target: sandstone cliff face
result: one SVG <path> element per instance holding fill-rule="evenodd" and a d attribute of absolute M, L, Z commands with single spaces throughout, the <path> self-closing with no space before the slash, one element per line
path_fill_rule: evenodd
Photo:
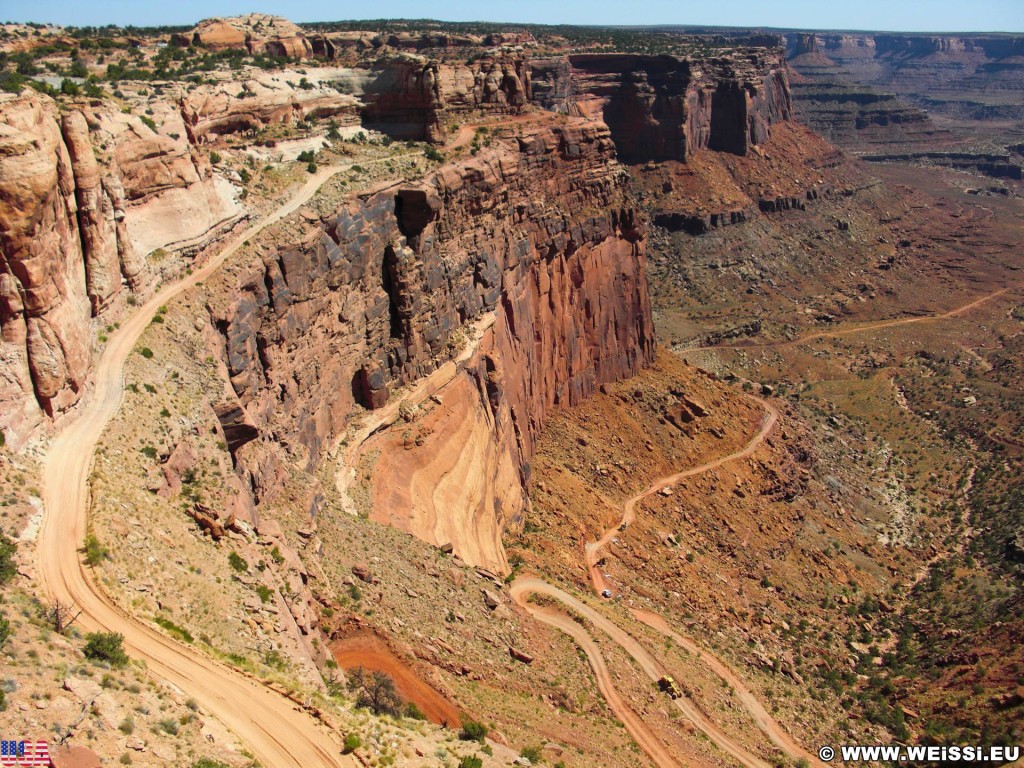
<path fill-rule="evenodd" d="M 38 96 L 17 97 L 2 96 L 3 122 L 0 126 L 0 319 L 2 325 L 0 410 L 1 426 L 14 435 L 23 434 L 41 419 L 40 407 L 53 414 L 73 403 L 83 385 L 89 369 L 89 331 L 90 303 L 86 290 L 86 263 L 83 256 L 72 158 L 62 136 L 56 107 L 51 100 Z M 83 194 L 87 205 L 97 205 L 96 180 L 90 193 Z M 100 216 L 86 212 L 87 227 L 99 222 Z"/>
<path fill-rule="evenodd" d="M 457 353 L 457 332 L 478 317 L 495 311 L 497 319 L 452 391 L 460 393 L 476 443 L 491 446 L 473 454 L 490 456 L 483 471 L 461 475 L 459 486 L 474 520 L 487 522 L 498 531 L 522 514 L 534 440 L 550 409 L 576 403 L 601 384 L 632 374 L 653 357 L 654 341 L 645 274 L 644 231 L 623 191 L 624 175 L 614 162 L 614 148 L 605 126 L 587 121 L 572 121 L 564 127 L 536 129 L 460 165 L 445 167 L 422 184 L 392 188 L 352 202 L 326 221 L 312 240 L 267 256 L 261 269 L 240 285 L 239 299 L 214 320 L 221 332 L 232 385 L 256 425 L 304 448 L 313 465 L 328 445 L 342 433 L 356 403 L 372 409 L 387 403 L 392 389 L 427 374 Z M 447 526 L 431 525 L 432 535 L 409 520 L 451 514 L 412 492 L 413 472 L 391 474 L 391 500 L 375 512 L 439 544 Z M 406 452 L 405 460 L 426 466 L 436 459 L 442 446 L 429 442 Z M 432 483 L 452 482 L 452 466 Z M 500 568 L 501 556 L 477 556 Z"/>
<path fill-rule="evenodd" d="M 686 161 L 693 153 L 705 148 L 741 155 L 768 138 L 772 124 L 791 118 L 791 102 L 787 75 L 781 50 L 741 47 L 732 56 L 694 60 L 676 57 L 627 54 L 581 54 L 559 59 L 533 61 L 531 75 L 533 101 L 545 108 L 602 119 L 609 125 L 621 158 L 630 163 L 663 160 Z"/>
<path fill-rule="evenodd" d="M 104 315 L 125 287 L 138 294 L 148 291 L 154 279 L 145 257 L 148 251 L 182 237 L 200 234 L 235 211 L 215 186 L 209 166 L 184 139 L 157 134 L 134 115 L 126 115 L 105 102 L 78 102 L 61 111 L 50 98 L 28 90 L 20 95 L 0 95 L 0 323 L 2 327 L 0 387 L 0 426 L 9 442 L 17 446 L 45 416 L 56 416 L 78 400 L 92 364 L 92 319 Z M 170 116 L 179 122 L 166 125 L 168 132 L 180 126 L 180 117 L 173 109 Z"/>
<path fill-rule="evenodd" d="M 298 87 L 302 76 L 292 71 L 271 74 L 262 73 L 250 79 L 213 85 L 205 85 L 183 93 L 180 99 L 181 113 L 190 141 L 195 144 L 201 144 L 220 135 L 256 130 L 275 123 L 293 124 L 306 118 L 336 118 L 340 125 L 358 124 L 360 104 L 354 96 L 340 93 L 330 86 L 317 83 L 308 88 Z"/>
<path fill-rule="evenodd" d="M 249 53 L 291 58 L 305 58 L 313 55 L 313 47 L 299 27 L 285 18 L 257 13 L 238 17 L 206 19 L 189 34 L 176 34 L 172 36 L 172 43 L 182 47 L 192 45 L 216 51 L 230 49 L 244 49 Z"/>

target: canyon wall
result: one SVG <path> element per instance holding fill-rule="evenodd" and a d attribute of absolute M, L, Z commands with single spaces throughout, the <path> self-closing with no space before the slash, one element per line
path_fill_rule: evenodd
<path fill-rule="evenodd" d="M 525 508 L 532 446 L 549 410 L 577 403 L 603 383 L 631 375 L 653 358 L 654 340 L 645 272 L 645 231 L 625 191 L 626 178 L 604 124 L 570 119 L 565 125 L 533 127 L 463 163 L 446 166 L 422 183 L 398 186 L 350 201 L 306 242 L 268 255 L 260 268 L 238 286 L 238 298 L 214 316 L 234 390 L 261 431 L 274 433 L 314 466 L 344 430 L 357 404 L 372 410 L 387 404 L 393 390 L 431 372 L 458 354 L 467 325 L 493 312 L 497 318 L 451 387 L 478 448 L 466 459 L 484 463 L 471 473 L 448 467 L 442 475 L 456 478 L 463 511 L 499 530 L 518 519 Z M 389 500 L 374 512 L 440 545 L 444 530 L 430 534 L 414 520 L 459 512 L 459 504 L 434 509 L 433 494 L 413 493 L 414 466 L 427 466 L 448 450 L 458 455 L 466 445 L 440 445 L 428 435 L 423 444 L 406 446 L 403 471 L 388 473 Z M 503 568 L 502 556 L 462 553 L 472 560 Z"/>
<path fill-rule="evenodd" d="M 846 80 L 894 92 L 916 105 L 957 118 L 977 120 L 1018 120 L 1024 118 L 1024 35 L 920 35 L 873 33 L 852 34 L 838 33 L 794 33 L 786 35 L 791 56 L 799 56 L 812 48 L 841 69 Z"/>
<path fill-rule="evenodd" d="M 13 445 L 19 445 L 38 423 L 69 408 L 80 396 L 92 366 L 94 319 L 102 317 L 119 298 L 124 301 L 123 289 L 142 295 L 155 281 L 145 257 L 148 251 L 181 236 L 200 234 L 236 212 L 229 191 L 216 187 L 209 164 L 192 150 L 186 139 L 157 134 L 140 119 L 98 101 L 76 103 L 61 111 L 51 98 L 28 90 L 20 95 L 0 94 L 0 361 L 0 429 Z"/>
<path fill-rule="evenodd" d="M 694 153 L 705 148 L 744 156 L 750 148 L 768 140 L 772 124 L 790 119 L 792 109 L 786 68 L 781 50 L 770 48 L 739 48 L 729 54 L 695 60 L 666 55 L 608 54 L 580 54 L 531 62 L 532 100 L 543 108 L 605 120 L 609 126 L 623 161 L 630 163 L 665 160 L 685 161 Z"/>

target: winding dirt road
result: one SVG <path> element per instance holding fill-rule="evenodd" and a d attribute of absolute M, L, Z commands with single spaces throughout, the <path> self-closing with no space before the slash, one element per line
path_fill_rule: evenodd
<path fill-rule="evenodd" d="M 570 635 L 585 652 L 597 679 L 598 686 L 611 708 L 637 743 L 659 768 L 677 768 L 683 764 L 620 697 L 614 686 L 599 650 L 591 635 L 572 618 L 556 610 L 528 603 L 530 594 L 539 594 L 558 600 L 606 634 L 632 657 L 651 680 L 656 681 L 667 672 L 636 639 L 591 607 L 569 594 L 537 578 L 519 577 L 509 588 L 513 599 L 536 619 Z M 815 756 L 800 747 L 770 715 L 728 664 L 693 641 L 673 631 L 665 618 L 651 612 L 633 608 L 632 613 L 635 619 L 667 636 L 706 663 L 711 670 L 732 687 L 739 702 L 773 743 L 793 759 L 804 759 L 813 765 L 822 765 Z M 597 564 L 601 551 L 619 531 L 620 526 L 634 521 L 636 504 L 667 486 L 753 454 L 778 422 L 779 413 L 771 404 L 756 396 L 748 396 L 765 407 L 765 414 L 758 432 L 743 449 L 715 460 L 659 479 L 624 503 L 622 519 L 598 540 L 585 547 L 585 560 L 594 590 L 599 593 L 609 587 Z M 736 742 L 700 712 L 689 699 L 681 698 L 673 701 L 674 705 L 721 750 L 748 768 L 764 768 L 769 764 Z"/>
<path fill-rule="evenodd" d="M 1016 284 L 998 290 L 980 297 L 966 304 L 943 313 L 875 322 L 866 325 L 831 331 L 814 332 L 788 340 L 748 343 L 711 345 L 690 347 L 685 349 L 702 350 L 738 350 L 794 346 L 814 340 L 826 338 L 835 338 L 858 333 L 920 323 L 937 321 L 957 317 L 1010 291 L 1019 288 L 1023 284 Z"/>
<path fill-rule="evenodd" d="M 594 589 L 599 594 L 610 587 L 596 563 L 600 558 L 600 553 L 617 534 L 621 526 L 630 524 L 634 520 L 636 504 L 667 486 L 674 484 L 685 478 L 695 476 L 719 467 L 727 463 L 748 457 L 754 453 L 777 423 L 779 416 L 778 411 L 770 404 L 759 397 L 747 395 L 765 408 L 765 414 L 759 431 L 742 450 L 692 468 L 681 471 L 655 481 L 646 489 L 626 501 L 623 507 L 623 517 L 615 527 L 609 529 L 598 541 L 587 544 L 585 550 L 585 559 Z"/>
<path fill-rule="evenodd" d="M 123 367 L 129 354 L 159 307 L 210 276 L 251 237 L 296 211 L 334 174 L 350 169 L 354 163 L 323 168 L 309 178 L 289 201 L 230 241 L 221 251 L 198 270 L 159 291 L 115 332 L 97 363 L 93 395 L 80 406 L 76 419 L 52 442 L 43 466 L 45 513 L 37 545 L 38 570 L 46 593 L 53 599 L 73 603 L 83 610 L 79 622 L 86 631 L 112 631 L 122 633 L 126 650 L 131 658 L 143 661 L 153 675 L 170 683 L 198 701 L 203 710 L 228 727 L 262 764 L 270 768 L 333 768 L 358 765 L 353 758 L 340 756 L 340 745 L 328 729 L 291 701 L 244 674 L 166 636 L 127 614 L 106 594 L 77 552 L 84 540 L 90 503 L 88 481 L 96 445 L 108 421 L 118 410 L 123 396 Z M 369 162 L 383 162 L 399 155 Z"/>

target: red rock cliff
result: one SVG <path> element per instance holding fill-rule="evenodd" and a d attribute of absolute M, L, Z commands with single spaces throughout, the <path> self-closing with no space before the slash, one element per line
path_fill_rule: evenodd
<path fill-rule="evenodd" d="M 0 427 L 9 443 L 19 446 L 36 425 L 70 407 L 78 400 L 93 364 L 93 319 L 102 316 L 120 296 L 124 305 L 123 287 L 135 293 L 145 293 L 154 281 L 145 254 L 178 238 L 202 233 L 232 211 L 214 186 L 209 165 L 191 150 L 187 139 L 157 134 L 136 116 L 124 114 L 106 102 L 81 100 L 59 109 L 51 98 L 26 89 L 21 95 L 0 94 L 0 388 Z"/>
<path fill-rule="evenodd" d="M 238 299 L 214 320 L 221 331 L 232 385 L 258 427 L 305 447 L 311 465 L 343 430 L 356 403 L 372 409 L 387 403 L 392 389 L 427 374 L 458 353 L 457 333 L 473 319 L 494 312 L 497 321 L 466 369 L 482 423 L 487 423 L 503 477 L 514 467 L 518 497 L 482 501 L 503 526 L 523 510 L 534 439 L 550 409 L 579 402 L 602 383 L 628 376 L 652 359 L 655 344 L 645 272 L 645 231 L 625 193 L 623 169 L 617 165 L 607 128 L 601 123 L 572 119 L 562 127 L 534 127 L 514 141 L 501 142 L 468 162 L 444 167 L 421 184 L 395 187 L 351 202 L 327 221 L 313 240 L 273 253 L 239 288 Z"/>
<path fill-rule="evenodd" d="M 665 55 L 611 54 L 577 54 L 566 58 L 531 61 L 532 96 L 535 103 L 549 109 L 603 119 L 609 126 L 622 159 L 630 163 L 663 160 L 686 161 L 691 154 L 705 148 L 745 156 L 751 147 L 765 142 L 774 123 L 790 119 L 792 110 L 788 79 L 781 48 L 738 48 L 726 56 L 692 59 Z"/>

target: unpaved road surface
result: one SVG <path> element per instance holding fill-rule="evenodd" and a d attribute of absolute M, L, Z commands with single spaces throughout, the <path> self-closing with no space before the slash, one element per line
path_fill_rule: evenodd
<path fill-rule="evenodd" d="M 49 597 L 74 604 L 83 611 L 78 623 L 87 631 L 111 631 L 123 634 L 125 649 L 131 657 L 145 662 L 149 671 L 196 699 L 204 710 L 229 728 L 266 768 L 332 768 L 358 765 L 353 758 L 340 756 L 340 745 L 327 728 L 291 701 L 240 672 L 170 638 L 127 614 L 105 593 L 77 552 L 86 535 L 89 504 L 88 479 L 96 445 L 107 423 L 120 407 L 123 391 L 123 367 L 136 342 L 159 307 L 211 275 L 249 239 L 268 226 L 288 216 L 310 199 L 328 178 L 351 167 L 352 163 L 324 168 L 312 175 L 288 202 L 235 238 L 204 266 L 179 281 L 163 288 L 113 334 L 95 368 L 95 388 L 70 425 L 51 443 L 43 468 L 45 514 L 37 546 L 40 578 Z"/>
<path fill-rule="evenodd" d="M 570 635 L 584 651 L 597 678 L 598 686 L 613 711 L 639 745 L 659 768 L 676 768 L 683 764 L 620 697 L 615 689 L 599 650 L 591 635 L 573 619 L 560 612 L 528 603 L 529 594 L 541 594 L 558 600 L 606 634 L 629 654 L 653 682 L 668 673 L 637 640 L 597 611 L 571 595 L 539 579 L 522 577 L 512 582 L 511 591 L 513 599 L 537 619 Z M 773 743 L 794 759 L 804 758 L 812 765 L 822 766 L 819 760 L 799 746 L 774 720 L 729 665 L 689 639 L 674 632 L 664 618 L 652 612 L 632 610 L 636 620 L 674 639 L 678 644 L 704 661 L 713 672 L 733 687 L 739 702 Z M 749 396 L 765 407 L 765 414 L 758 432 L 742 450 L 698 466 L 661 478 L 625 502 L 621 520 L 598 540 L 585 547 L 585 561 L 596 593 L 610 587 L 597 565 L 601 550 L 618 534 L 621 524 L 634 521 L 636 504 L 667 486 L 753 454 L 778 422 L 779 414 L 775 407 L 760 398 Z M 770 764 L 753 754 L 710 721 L 691 701 L 684 697 L 673 701 L 674 705 L 721 750 L 748 768 L 764 768 Z"/>
<path fill-rule="evenodd" d="M 759 431 L 742 450 L 703 464 L 654 481 L 649 487 L 626 501 L 623 507 L 623 515 L 618 525 L 608 530 L 598 541 L 587 544 L 585 551 L 586 563 L 595 591 L 599 594 L 605 589 L 611 589 L 603 574 L 596 564 L 600 557 L 600 553 L 617 534 L 623 525 L 628 526 L 635 519 L 635 508 L 637 503 L 664 488 L 685 479 L 719 467 L 727 463 L 748 457 L 754 453 L 778 421 L 779 415 L 775 408 L 760 398 L 749 396 L 764 407 L 766 412 Z"/>

